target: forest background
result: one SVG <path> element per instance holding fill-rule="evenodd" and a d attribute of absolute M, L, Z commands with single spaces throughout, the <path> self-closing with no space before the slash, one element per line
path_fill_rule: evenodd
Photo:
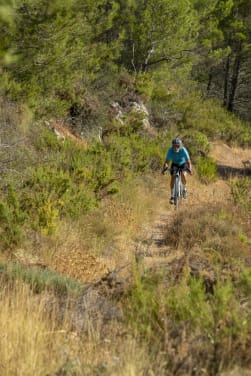
<path fill-rule="evenodd" d="M 123 233 L 124 243 L 135 238 L 141 222 L 152 215 L 157 197 L 149 196 L 161 171 L 167 147 L 175 135 L 182 138 L 191 155 L 199 185 L 217 180 L 217 166 L 210 156 L 210 143 L 219 141 L 235 147 L 251 148 L 251 4 L 249 0 L 147 0 L 100 0 L 94 1 L 84 0 L 0 0 L 0 105 L 0 222 L 1 272 L 4 289 L 2 296 L 2 322 L 10 320 L 10 327 L 5 327 L 11 352 L 2 351 L 0 365 L 5 375 L 24 374 L 58 375 L 119 374 L 149 374 L 216 374 L 235 367 L 248 367 L 251 359 L 249 334 L 251 330 L 249 299 L 251 284 L 248 251 L 250 247 L 250 176 L 239 176 L 231 180 L 232 201 L 230 207 L 215 208 L 203 223 L 216 231 L 212 218 L 227 224 L 217 237 L 230 238 L 228 246 L 210 243 L 217 272 L 215 294 L 208 295 L 203 278 L 188 275 L 185 267 L 180 281 L 170 281 L 165 293 L 160 286 L 165 286 L 155 274 L 145 275 L 133 262 L 132 279 L 118 300 L 125 311 L 126 341 L 121 338 L 115 352 L 120 352 L 120 363 L 108 357 L 100 350 L 100 360 L 95 354 L 99 342 L 104 340 L 105 333 L 90 320 L 87 332 L 74 333 L 67 319 L 62 323 L 53 311 L 54 320 L 44 316 L 43 304 L 53 314 L 39 294 L 51 294 L 61 301 L 83 293 L 83 284 L 94 282 L 97 275 L 77 274 L 71 268 L 58 270 L 63 253 L 72 248 L 80 264 L 87 253 L 102 270 L 98 257 L 113 258 Z M 20 262 L 20 254 L 24 259 L 39 258 L 36 272 Z M 37 349 L 35 361 L 30 359 L 27 350 L 30 346 L 21 345 L 20 330 L 25 344 L 32 340 L 32 347 Z M 126 345 L 137 350 L 130 358 L 121 360 Z M 34 324 L 32 337 L 27 321 L 32 310 Z M 22 325 L 13 328 L 16 314 L 23 319 Z M 238 207 L 239 218 L 232 218 L 232 206 Z M 219 271 L 228 264 L 229 273 L 223 277 Z M 185 348 L 189 342 L 193 352 L 189 359 Z M 196 344 L 197 338 L 206 346 L 203 352 Z M 241 251 L 236 255 L 230 245 L 232 235 L 234 248 Z M 228 306 L 233 316 L 224 316 Z M 237 259 L 239 271 L 232 268 Z M 12 301 L 17 301 L 19 306 L 10 307 Z M 52 334 L 42 340 L 43 332 Z M 48 344 L 54 350 L 49 355 Z M 67 334 L 63 340 L 60 330 Z M 143 363 L 144 355 L 150 361 Z M 214 255 L 223 252 L 220 257 Z"/>

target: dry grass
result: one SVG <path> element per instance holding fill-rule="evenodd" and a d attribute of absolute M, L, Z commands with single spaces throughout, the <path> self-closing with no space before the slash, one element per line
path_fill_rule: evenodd
<path fill-rule="evenodd" d="M 70 332 L 65 328 L 59 327 L 56 322 L 55 318 L 48 316 L 45 311 L 46 307 L 40 295 L 39 299 L 33 296 L 27 286 L 19 283 L 4 288 L 1 293 L 0 328 L 1 332 L 0 341 L 0 374 L 3 376 L 11 376 L 16 375 L 21 376 L 54 374 L 64 363 L 71 354 L 73 346 L 73 342 L 70 337 Z"/>
<path fill-rule="evenodd" d="M 241 241 L 241 235 L 243 232 L 243 227 L 239 220 L 232 212 L 232 207 L 211 205 L 212 206 L 204 206 L 192 209 L 184 209 L 176 214 L 172 222 L 168 226 L 166 234 L 166 241 L 169 245 L 189 251 L 198 247 L 202 250 L 212 249 L 224 257 L 239 257 L 243 259 L 249 254 L 249 249 L 248 245 Z"/>
<path fill-rule="evenodd" d="M 47 295 L 34 296 L 27 287 L 19 282 L 12 285 L 5 285 L 1 293 L 0 328 L 1 332 L 0 343 L 0 376 L 66 375 L 85 376 L 91 375 L 123 376 L 158 375 L 162 372 L 154 373 L 153 368 L 160 371 L 161 366 L 154 363 L 144 345 L 139 345 L 136 340 L 129 336 L 120 324 L 112 323 L 105 333 L 103 327 L 96 322 L 92 324 L 92 317 L 88 323 L 88 332 L 82 334 L 72 331 L 67 314 L 63 320 L 58 321 L 59 305 L 48 314 L 48 305 L 51 298 Z"/>

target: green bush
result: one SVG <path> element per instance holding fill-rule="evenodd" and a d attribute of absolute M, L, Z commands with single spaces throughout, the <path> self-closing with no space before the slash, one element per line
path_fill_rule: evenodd
<path fill-rule="evenodd" d="M 193 91 L 188 95 L 184 92 L 180 99 L 178 96 L 170 105 L 169 112 L 173 111 L 176 115 L 179 129 L 183 134 L 187 131 L 191 132 L 193 130 L 198 131 L 204 134 L 210 139 L 222 139 L 229 143 L 241 145 L 247 147 L 251 145 L 251 138 L 250 125 L 240 120 L 239 118 L 222 107 L 218 100 L 212 99 L 203 100 L 200 92 Z"/>
<path fill-rule="evenodd" d="M 163 321 L 161 317 L 161 300 L 162 302 L 161 294 L 157 287 L 158 283 L 160 280 L 158 276 L 146 275 L 141 278 L 136 270 L 135 281 L 135 286 L 129 291 L 125 301 L 127 318 L 132 329 L 137 331 L 146 340 L 154 341 L 154 339 L 159 340 L 163 333 Z"/>
<path fill-rule="evenodd" d="M 217 176 L 217 166 L 215 162 L 210 158 L 208 157 L 204 158 L 202 157 L 198 157 L 196 160 L 196 170 L 201 181 L 205 183 L 208 183 L 216 180 Z"/>
<path fill-rule="evenodd" d="M 244 295 L 250 299 L 251 295 L 251 271 L 249 268 L 245 268 L 242 273 L 238 282 L 238 286 L 242 291 L 244 294 Z"/>
<path fill-rule="evenodd" d="M 48 234 L 50 235 L 54 233 L 56 229 L 56 222 L 58 218 L 59 211 L 55 208 L 50 198 L 48 197 L 37 209 L 38 222 L 38 226 L 44 234 Z"/>
<path fill-rule="evenodd" d="M 134 176 L 132 175 L 146 172 L 159 170 L 163 164 L 164 157 L 164 153 L 158 139 L 152 139 L 146 136 L 133 134 L 129 137 L 119 136 L 114 136 L 110 137 L 107 147 L 108 152 L 111 154 L 111 158 L 113 165 L 113 169 L 118 171 L 118 176 L 123 177 Z"/>
<path fill-rule="evenodd" d="M 64 143 L 63 145 L 62 141 L 58 141 L 55 134 L 50 130 L 46 128 L 42 128 L 40 132 L 41 132 L 39 136 L 34 140 L 34 144 L 35 148 L 39 151 L 47 151 L 45 152 L 51 151 L 56 152 L 61 151 L 64 147 Z"/>
<path fill-rule="evenodd" d="M 231 191 L 235 204 L 241 205 L 246 215 L 249 217 L 251 216 L 251 182 L 249 177 L 241 177 L 243 178 L 238 178 L 230 180 Z"/>
<path fill-rule="evenodd" d="M 0 235 L 0 241 L 5 249 L 12 246 L 12 245 L 16 245 L 22 241 L 23 237 L 23 228 L 25 221 L 27 217 L 26 213 L 21 208 L 18 195 L 10 183 L 7 188 L 7 193 L 5 198 L 4 196 L 0 202 L 0 226 L 1 230 Z"/>
<path fill-rule="evenodd" d="M 84 182 L 80 183 L 74 181 L 74 175 L 70 175 L 69 172 L 65 172 L 61 170 L 53 169 L 50 167 L 42 167 L 35 170 L 31 170 L 31 175 L 29 179 L 27 179 L 24 185 L 26 190 L 22 202 L 23 208 L 29 213 L 34 226 L 36 227 L 36 225 L 45 232 L 50 233 L 54 231 L 56 226 L 56 220 L 63 216 L 77 217 L 94 207 L 96 204 L 96 200 L 94 192 Z"/>
<path fill-rule="evenodd" d="M 238 350 L 241 342 L 242 346 L 241 352 L 249 359 L 250 354 L 249 345 L 249 338 L 251 329 L 250 312 L 248 305 L 242 307 L 239 300 L 240 296 L 240 290 L 236 291 L 236 286 L 229 279 L 215 284 L 212 293 L 207 293 L 202 279 L 192 277 L 188 271 L 176 282 L 171 282 L 170 274 L 168 284 L 163 276 L 151 275 L 135 276 L 135 285 L 129 292 L 125 301 L 126 312 L 128 316 L 131 330 L 139 336 L 148 345 L 152 352 L 157 354 L 161 351 L 167 363 L 167 368 L 170 373 L 179 366 L 180 374 L 190 374 L 191 368 L 204 369 L 207 374 L 217 374 L 219 370 L 240 362 L 240 354 Z M 250 276 L 241 280 L 237 288 L 242 289 L 241 296 L 245 300 L 250 292 Z M 175 356 L 173 349 L 180 348 L 179 356 Z"/>
<path fill-rule="evenodd" d="M 188 278 L 190 279 L 183 278 L 178 286 L 176 285 L 170 288 L 166 301 L 168 309 L 168 313 L 173 320 L 180 322 L 190 320 L 190 328 L 194 330 L 198 327 L 202 328 L 208 331 L 212 326 L 212 321 L 213 321 L 210 310 L 210 306 L 205 292 L 205 288 L 202 280 L 193 278 Z"/>
<path fill-rule="evenodd" d="M 208 139 L 206 135 L 199 131 L 193 130 L 191 130 L 183 135 L 182 138 L 183 142 L 185 146 L 188 150 L 192 160 L 195 162 L 198 157 L 206 157 L 208 154 L 210 150 L 210 145 Z"/>

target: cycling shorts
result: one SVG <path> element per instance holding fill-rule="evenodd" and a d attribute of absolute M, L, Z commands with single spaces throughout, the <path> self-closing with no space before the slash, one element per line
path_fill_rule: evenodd
<path fill-rule="evenodd" d="M 174 163 L 172 163 L 171 166 L 170 170 L 170 174 L 172 175 L 176 172 L 177 168 L 181 169 L 181 171 L 185 171 L 187 169 L 187 165 L 186 163 L 179 165 L 178 165 Z"/>

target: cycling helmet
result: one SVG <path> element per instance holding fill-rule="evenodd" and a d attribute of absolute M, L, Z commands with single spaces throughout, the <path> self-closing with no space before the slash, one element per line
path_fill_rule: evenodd
<path fill-rule="evenodd" d="M 176 138 L 172 140 L 172 145 L 175 146 L 181 146 L 182 144 L 182 140 L 178 138 Z"/>

